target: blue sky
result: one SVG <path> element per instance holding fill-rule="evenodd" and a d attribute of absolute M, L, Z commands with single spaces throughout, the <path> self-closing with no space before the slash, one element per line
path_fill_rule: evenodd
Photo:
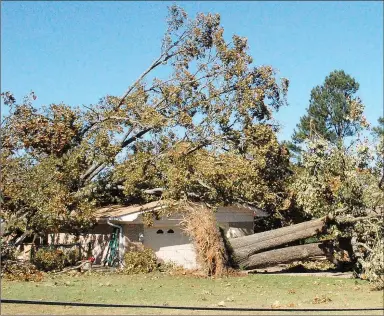
<path fill-rule="evenodd" d="M 32 90 L 38 95 L 37 105 L 63 102 L 72 105 L 93 104 L 106 94 L 121 95 L 129 84 L 135 80 L 159 53 L 161 40 L 166 27 L 165 21 L 168 6 L 176 2 L 53 2 L 1 2 L 1 91 L 12 91 L 19 100 Z M 275 116 L 283 126 L 279 139 L 289 139 L 295 126 L 307 107 L 311 89 L 322 82 L 329 73 L 336 69 L 342 69 L 357 79 L 360 84 L 359 94 L 366 106 L 366 116 L 370 122 L 376 124 L 378 117 L 383 114 L 383 2 L 250 2 L 177 2 L 191 15 L 201 12 L 219 12 L 227 39 L 234 34 L 247 37 L 251 54 L 256 65 L 270 65 L 279 70 L 279 75 L 290 80 L 288 96 L 289 106 L 281 109 Z"/>

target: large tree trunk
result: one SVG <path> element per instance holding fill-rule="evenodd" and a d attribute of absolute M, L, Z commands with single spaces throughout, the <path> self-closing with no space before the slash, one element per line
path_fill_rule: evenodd
<path fill-rule="evenodd" d="M 322 243 L 314 243 L 310 244 L 288 247 L 264 252 L 253 255 L 243 261 L 240 267 L 244 269 L 250 269 L 261 268 L 271 266 L 282 263 L 287 263 L 298 260 L 302 260 L 310 257 L 326 255 L 329 259 L 331 252 L 327 245 Z"/>
<path fill-rule="evenodd" d="M 326 227 L 327 217 L 317 219 L 294 225 L 273 230 L 237 238 L 231 239 L 229 241 L 233 251 L 232 258 L 238 265 L 242 265 L 249 257 L 259 252 L 286 244 L 298 240 L 313 236 L 323 231 Z"/>

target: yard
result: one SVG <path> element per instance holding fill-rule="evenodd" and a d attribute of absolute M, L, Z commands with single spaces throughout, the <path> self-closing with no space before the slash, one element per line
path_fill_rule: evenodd
<path fill-rule="evenodd" d="M 106 275 L 96 274 L 91 275 L 47 277 L 44 281 L 37 283 L 19 282 L 2 280 L 1 289 L 1 298 L 6 299 L 14 299 L 83 302 L 121 304 L 132 304 L 184 306 L 219 307 L 227 308 L 233 307 L 276 308 L 276 312 L 267 312 L 263 314 L 277 315 L 280 308 L 354 308 L 383 307 L 383 293 L 379 291 L 372 291 L 368 283 L 360 280 L 324 277 L 277 275 L 260 274 L 237 277 L 228 277 L 217 279 L 204 279 L 185 275 L 175 276 L 159 273 L 143 275 L 124 276 L 113 274 Z M 241 314 L 241 312 L 196 311 L 165 309 L 144 309 L 77 307 L 1 304 L 1 314 L 71 314 L 93 314 L 168 314 L 198 314 L 202 315 L 211 314 Z M 373 311 L 365 313 L 371 315 L 382 315 L 383 311 Z M 336 312 L 317 312 L 321 315 L 334 314 Z M 283 312 L 286 314 L 301 314 L 296 312 Z M 345 312 L 344 315 L 351 315 L 353 312 Z M 360 312 L 353 313 L 357 315 L 364 314 Z M 242 314 L 251 314 L 250 311 Z"/>

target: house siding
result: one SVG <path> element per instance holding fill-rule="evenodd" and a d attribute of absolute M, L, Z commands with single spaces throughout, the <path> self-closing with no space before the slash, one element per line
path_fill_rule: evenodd
<path fill-rule="evenodd" d="M 139 242 L 139 235 L 144 233 L 144 224 L 124 224 L 123 227 L 123 233 L 128 242 Z"/>

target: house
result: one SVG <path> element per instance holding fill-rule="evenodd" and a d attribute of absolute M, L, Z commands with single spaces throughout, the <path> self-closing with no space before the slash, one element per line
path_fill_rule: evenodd
<path fill-rule="evenodd" d="M 197 268 L 195 249 L 193 244 L 189 238 L 182 230 L 179 223 L 182 219 L 182 214 L 174 214 L 168 217 L 164 217 L 156 219 L 151 227 L 147 227 L 143 222 L 143 214 L 147 212 L 155 212 L 166 206 L 156 201 L 144 205 L 134 206 L 114 206 L 102 208 L 96 211 L 96 215 L 97 223 L 96 227 L 80 240 L 83 247 L 91 251 L 96 260 L 95 264 L 101 264 L 106 257 L 109 243 L 113 229 L 116 228 L 119 232 L 118 242 L 120 254 L 124 254 L 132 245 L 143 245 L 153 249 L 159 259 L 165 262 L 172 262 L 187 268 Z M 253 234 L 253 225 L 255 217 L 261 217 L 269 215 L 261 210 L 255 208 L 238 205 L 224 207 L 219 207 L 215 213 L 218 224 L 223 228 L 227 238 L 233 238 Z M 55 243 L 63 243 L 71 241 L 71 236 L 67 234 L 62 233 L 57 235 Z"/>

